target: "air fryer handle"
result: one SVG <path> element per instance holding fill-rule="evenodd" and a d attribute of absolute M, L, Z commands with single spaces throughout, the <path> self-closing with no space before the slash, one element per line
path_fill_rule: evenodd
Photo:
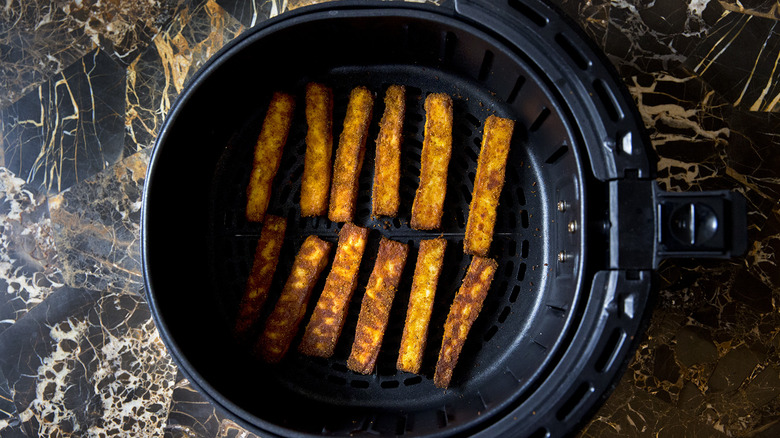
<path fill-rule="evenodd" d="M 609 236 L 609 268 L 633 270 L 656 269 L 661 259 L 679 257 L 729 258 L 742 255 L 747 247 L 746 200 L 741 194 L 724 190 L 718 191 L 673 193 L 661 190 L 654 180 L 626 178 L 609 182 L 609 218 L 607 227 Z"/>
<path fill-rule="evenodd" d="M 656 215 L 658 223 L 656 234 L 658 258 L 688 257 L 729 258 L 742 255 L 747 249 L 746 199 L 739 193 L 723 190 L 692 193 L 663 192 L 655 186 Z"/>

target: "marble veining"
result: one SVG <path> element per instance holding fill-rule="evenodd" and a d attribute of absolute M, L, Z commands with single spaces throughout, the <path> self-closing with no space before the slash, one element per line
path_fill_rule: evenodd
<path fill-rule="evenodd" d="M 166 114 L 186 83 L 203 63 L 213 55 L 225 44 L 244 30 L 244 26 L 231 16 L 213 0 L 210 0 L 192 9 L 185 8 L 173 19 L 169 26 L 154 38 L 151 46 L 128 66 L 125 96 L 127 109 L 125 119 L 127 134 L 125 141 L 125 152 L 129 154 L 152 145 Z"/>
<path fill-rule="evenodd" d="M 0 167 L 0 334 L 17 320 L 63 285 L 63 277 L 60 269 L 45 197 L 30 187 L 6 169 Z"/>
<path fill-rule="evenodd" d="M 17 411 L 7 418 L 0 419 L 0 434 L 20 432 L 33 436 L 53 436 L 63 434 L 81 436 L 162 436 L 162 426 L 166 419 L 176 371 L 156 331 L 146 303 L 139 294 L 107 293 L 67 288 L 33 310 L 0 337 L 0 348 L 5 353 L 0 362 L 0 374 L 7 380 Z"/>
<path fill-rule="evenodd" d="M 6 109 L 2 110 L 2 142 L 5 166 L 28 183 L 49 192 L 56 193 L 103 170 L 121 158 L 123 133 L 122 117 L 124 107 L 120 92 L 124 87 L 124 73 L 119 65 L 97 48 Z"/>
<path fill-rule="evenodd" d="M 52 226 L 62 266 L 63 275 L 68 285 L 98 290 L 117 291 L 136 293 L 143 288 L 140 259 L 140 215 L 142 190 L 150 151 L 143 151 L 114 166 L 107 172 L 85 181 L 79 185 L 50 198 L 50 207 Z M 106 198 L 105 193 L 116 193 L 122 196 Z"/>

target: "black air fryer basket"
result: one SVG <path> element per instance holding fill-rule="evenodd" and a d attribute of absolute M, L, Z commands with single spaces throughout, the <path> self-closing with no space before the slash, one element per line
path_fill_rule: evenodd
<path fill-rule="evenodd" d="M 154 149 L 145 190 L 142 227 L 142 251 L 147 293 L 161 336 L 181 369 L 208 399 L 258 436 L 344 436 L 384 434 L 402 436 L 560 436 L 576 430 L 612 391 L 650 316 L 653 273 L 660 259 L 672 256 L 731 257 L 745 250 L 745 198 L 726 192 L 686 194 L 660 192 L 653 180 L 655 161 L 635 107 L 606 60 L 557 11 L 539 0 L 459 0 L 441 7 L 396 3 L 341 2 L 298 9 L 247 31 L 221 51 L 196 75 L 170 112 Z M 377 94 L 354 223 L 371 229 L 358 284 L 336 352 L 331 359 L 310 358 L 292 349 L 281 365 L 269 367 L 231 339 L 230 328 L 242 294 L 262 225 L 245 221 L 244 212 L 254 144 L 273 91 L 286 91 L 298 97 L 295 118 L 273 189 L 269 213 L 287 217 L 288 228 L 266 313 L 273 305 L 303 239 L 313 234 L 335 243 L 341 226 L 324 218 L 301 218 L 298 204 L 305 149 L 304 87 L 312 80 L 334 88 L 334 150 L 351 88 L 363 84 Z M 435 388 L 432 379 L 446 315 L 471 257 L 463 255 L 463 239 L 484 121 L 490 113 L 517 120 L 490 255 L 500 264 L 483 309 L 468 337 L 448 390 Z M 393 306 L 375 372 L 367 376 L 350 372 L 346 366 L 362 295 L 381 236 L 410 244 L 411 252 Z M 423 99 L 431 92 L 447 92 L 454 100 L 453 148 L 441 231 L 413 231 L 408 224 L 419 173 L 424 121 Z M 421 374 L 398 372 L 395 366 L 419 241 L 441 235 L 449 242 L 434 309 Z M 374 146 L 386 88 L 393 83 L 407 85 L 407 104 L 402 151 L 401 208 L 398 218 L 370 218 Z M 327 267 L 309 303 L 309 315 L 328 271 Z"/>

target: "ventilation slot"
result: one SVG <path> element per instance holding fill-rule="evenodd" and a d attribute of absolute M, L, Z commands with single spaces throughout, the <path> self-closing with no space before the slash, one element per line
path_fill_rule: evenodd
<path fill-rule="evenodd" d="M 560 160 L 568 151 L 568 146 L 564 145 L 560 147 L 551 155 L 545 161 L 546 164 L 553 164 Z"/>
<path fill-rule="evenodd" d="M 480 69 L 479 73 L 478 80 L 483 82 L 487 79 L 491 72 L 493 63 L 494 55 L 491 51 L 487 50 L 484 55 L 484 57 Z"/>
<path fill-rule="evenodd" d="M 530 20 L 539 27 L 543 27 L 547 25 L 549 21 L 548 19 L 519 0 L 509 0 L 509 6 Z"/>
<path fill-rule="evenodd" d="M 550 116 L 551 112 L 548 108 L 543 108 L 543 109 L 532 124 L 529 129 L 532 132 L 537 131 L 547 119 Z"/>
<path fill-rule="evenodd" d="M 507 103 L 511 104 L 514 102 L 527 79 L 523 76 L 519 76 L 516 81 L 507 99 Z"/>
<path fill-rule="evenodd" d="M 561 407 L 556 414 L 556 418 L 560 421 L 564 421 L 578 406 L 582 404 L 585 400 L 594 390 L 593 386 L 587 382 L 583 382 L 566 402 Z"/>
<path fill-rule="evenodd" d="M 442 61 L 447 62 L 453 58 L 457 39 L 456 35 L 452 32 L 446 32 L 443 39 L 443 48 L 442 46 L 440 57 Z"/>
<path fill-rule="evenodd" d="M 624 116 L 622 112 L 617 105 L 614 96 L 603 81 L 600 79 L 593 81 L 593 85 L 595 92 L 605 109 L 609 118 L 614 122 L 621 120 Z"/>
<path fill-rule="evenodd" d="M 614 360 L 615 355 L 616 355 L 626 336 L 622 329 L 618 328 L 615 328 L 610 335 L 604 347 L 595 364 L 596 371 L 600 373 L 605 371 L 610 368 Z"/>
<path fill-rule="evenodd" d="M 587 70 L 591 66 L 591 62 L 579 51 L 565 35 L 559 33 L 555 36 L 555 40 L 563 50 L 567 53 L 577 66 L 582 70 Z"/>

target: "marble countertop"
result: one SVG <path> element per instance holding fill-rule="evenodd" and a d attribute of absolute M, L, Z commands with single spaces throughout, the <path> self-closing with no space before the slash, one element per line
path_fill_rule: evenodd
<path fill-rule="evenodd" d="M 37 0 L 0 5 L 0 436 L 117 436 L 224 437 L 251 436 L 209 403 L 179 373 L 159 337 L 144 296 L 139 253 L 139 222 L 142 190 L 151 147 L 168 109 L 196 70 L 223 45 L 254 25 L 312 0 L 135 0 L 131 1 Z M 727 261 L 665 261 L 659 269 L 660 286 L 651 323 L 616 390 L 581 432 L 581 436 L 780 436 L 780 270 L 776 256 L 780 239 L 780 4 L 773 0 L 554 0 L 609 57 L 632 94 L 658 155 L 658 182 L 666 190 L 734 189 L 748 198 L 749 250 L 744 258 Z"/>

